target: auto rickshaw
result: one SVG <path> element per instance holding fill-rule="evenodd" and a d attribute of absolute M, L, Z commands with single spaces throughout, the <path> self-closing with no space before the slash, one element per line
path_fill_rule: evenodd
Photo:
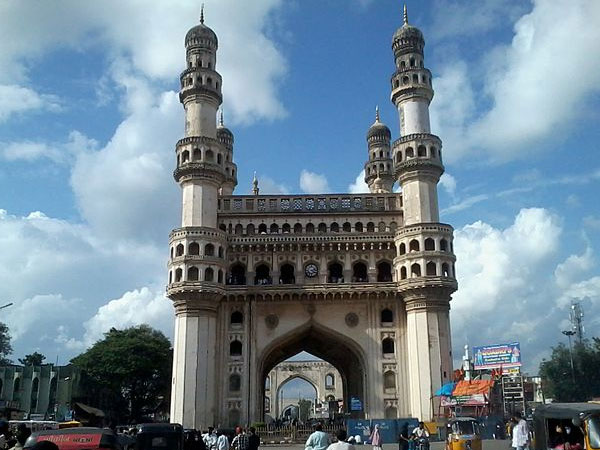
<path fill-rule="evenodd" d="M 469 417 L 457 417 L 449 421 L 447 425 L 447 429 L 446 450 L 482 450 L 482 443 L 479 425 L 476 419 Z"/>
<path fill-rule="evenodd" d="M 592 403 L 553 403 L 551 404 L 537 406 L 533 413 L 533 449 L 538 450 L 546 450 L 550 449 L 567 450 L 600 449 L 600 404 Z"/>
<path fill-rule="evenodd" d="M 77 427 L 75 428 L 70 428 L 51 430 L 46 430 L 35 432 L 28 438 L 24 446 L 24 449 L 32 448 L 35 444 L 41 441 L 48 441 L 52 442 L 58 446 L 59 450 L 80 450 L 103 449 L 123 450 L 118 441 L 115 433 L 111 430 L 106 428 L 84 427 Z"/>
<path fill-rule="evenodd" d="M 137 426 L 136 442 L 135 447 L 136 450 L 183 450 L 184 436 L 182 426 L 178 424 L 160 423 L 149 423 L 147 424 L 141 424 Z"/>

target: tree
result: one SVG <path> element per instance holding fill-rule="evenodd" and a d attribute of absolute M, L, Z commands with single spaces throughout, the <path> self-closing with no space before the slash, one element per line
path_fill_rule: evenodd
<path fill-rule="evenodd" d="M 128 418 L 137 422 L 146 414 L 155 410 L 169 395 L 171 376 L 172 354 L 169 340 L 159 331 L 153 329 L 146 324 L 121 330 L 112 329 L 104 335 L 104 339 L 97 342 L 88 350 L 70 361 L 75 365 L 81 368 L 90 382 L 88 388 L 97 399 L 97 405 L 112 408 L 116 416 L 121 416 L 123 411 L 127 411 Z"/>
<path fill-rule="evenodd" d="M 12 360 L 8 359 L 8 357 L 13 351 L 11 343 L 11 336 L 7 325 L 0 322 L 0 365 L 5 365 L 12 364 Z"/>
<path fill-rule="evenodd" d="M 28 354 L 22 359 L 20 358 L 18 359 L 21 364 L 25 366 L 39 366 L 43 364 L 43 360 L 47 359 L 46 358 L 43 354 L 36 352 L 32 353 L 34 354 Z"/>
<path fill-rule="evenodd" d="M 570 355 L 569 348 L 562 343 L 552 349 L 551 359 L 542 361 L 539 372 L 542 378 L 544 394 L 556 401 L 564 402 L 587 401 L 600 395 L 600 338 L 592 338 L 591 342 L 576 343 L 573 348 L 573 373 L 571 369 Z"/>
<path fill-rule="evenodd" d="M 300 399 L 298 404 L 299 418 L 300 422 L 304 423 L 307 422 L 310 415 L 311 410 L 312 406 L 312 402 L 309 400 L 304 399 Z"/>

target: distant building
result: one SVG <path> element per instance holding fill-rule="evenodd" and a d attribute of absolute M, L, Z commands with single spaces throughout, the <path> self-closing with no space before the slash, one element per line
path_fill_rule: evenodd
<path fill-rule="evenodd" d="M 51 363 L 39 366 L 31 366 L 9 365 L 0 367 L 0 415 L 6 419 L 19 419 L 31 416 L 62 421 L 72 419 L 73 398 L 79 396 L 80 392 L 81 371 L 73 365 L 61 366 L 56 366 Z"/>

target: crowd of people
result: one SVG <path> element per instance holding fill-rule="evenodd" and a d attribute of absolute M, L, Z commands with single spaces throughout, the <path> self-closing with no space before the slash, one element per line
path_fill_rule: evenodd
<path fill-rule="evenodd" d="M 235 428 L 235 435 L 230 443 L 229 436 L 222 430 L 216 430 L 210 426 L 207 431 L 201 434 L 199 439 L 186 438 L 184 445 L 184 450 L 258 450 L 260 443 L 260 439 L 254 427 L 249 427 L 247 430 L 239 426 Z"/>
<path fill-rule="evenodd" d="M 10 430 L 8 422 L 2 420 L 0 423 L 0 450 L 22 450 L 26 441 L 31 434 L 31 430 L 24 424 L 19 424 L 16 430 Z"/>

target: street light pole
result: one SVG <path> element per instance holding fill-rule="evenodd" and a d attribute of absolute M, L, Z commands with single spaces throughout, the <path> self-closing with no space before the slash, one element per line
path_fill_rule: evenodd
<path fill-rule="evenodd" d="M 575 382 L 575 376 L 574 365 L 573 360 L 572 345 L 571 337 L 576 334 L 576 332 L 571 330 L 566 330 L 568 331 L 562 331 L 562 334 L 566 335 L 568 337 L 569 345 L 570 362 L 572 378 L 573 382 Z"/>

